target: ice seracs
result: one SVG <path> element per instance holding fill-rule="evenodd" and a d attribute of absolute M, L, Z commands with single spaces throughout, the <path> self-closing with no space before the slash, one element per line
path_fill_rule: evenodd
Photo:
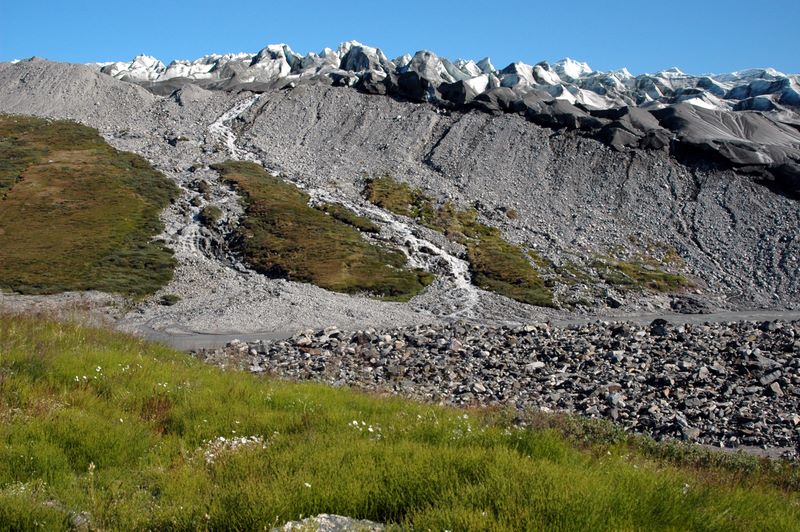
<path fill-rule="evenodd" d="M 249 76 L 245 76 L 245 79 L 252 81 L 273 81 L 280 78 L 287 77 L 292 71 L 292 64 L 300 60 L 299 56 L 293 53 L 287 45 L 283 44 L 277 44 L 275 45 L 269 45 L 260 51 L 252 58 L 248 72 Z"/>
<path fill-rule="evenodd" d="M 380 49 L 364 45 L 355 40 L 341 45 L 339 49 L 339 54 L 340 60 L 339 69 L 346 71 L 359 72 L 392 70 L 393 66 L 388 59 Z"/>
<path fill-rule="evenodd" d="M 560 78 L 566 81 L 572 81 L 577 80 L 593 72 L 587 63 L 576 61 L 570 58 L 564 58 L 554 63 L 553 68 Z"/>
<path fill-rule="evenodd" d="M 394 61 L 394 62 L 397 68 L 401 68 L 407 66 L 411 61 L 413 56 L 407 53 L 397 57 Z"/>
<path fill-rule="evenodd" d="M 501 86 L 510 88 L 523 87 L 529 87 L 536 84 L 533 75 L 533 67 L 522 62 L 516 62 L 509 65 L 499 72 L 499 76 L 501 80 Z"/>
<path fill-rule="evenodd" d="M 692 76 L 675 67 L 651 74 L 633 75 L 626 69 L 603 72 L 594 71 L 587 63 L 565 58 L 550 64 L 545 61 L 533 65 L 516 61 L 498 70 L 488 57 L 480 60 L 460 59 L 453 61 L 426 50 L 400 56 L 391 60 L 379 49 L 351 39 L 334 49 L 326 48 L 317 53 L 297 54 L 287 44 L 270 44 L 255 54 L 244 53 L 220 55 L 212 54 L 192 61 L 176 60 L 166 66 L 154 57 L 141 55 L 131 61 L 95 64 L 102 72 L 126 81 L 155 83 L 176 79 L 192 80 L 210 88 L 230 89 L 238 84 L 255 83 L 270 85 L 282 80 L 318 79 L 337 85 L 357 86 L 370 92 L 383 94 L 394 91 L 405 97 L 418 100 L 445 100 L 464 105 L 483 93 L 501 87 L 511 89 L 518 99 L 534 91 L 547 93 L 557 100 L 588 109 L 611 109 L 623 106 L 643 106 L 654 110 L 670 104 L 686 103 L 707 109 L 742 111 L 780 111 L 787 106 L 800 107 L 800 78 L 784 74 L 772 68 L 757 68 L 724 74 Z"/>
<path fill-rule="evenodd" d="M 474 61 L 470 60 L 459 59 L 454 62 L 454 66 L 460 70 L 464 74 L 471 78 L 477 77 L 485 73 L 483 71 Z"/>
<path fill-rule="evenodd" d="M 535 81 L 539 84 L 544 85 L 561 85 L 561 80 L 557 73 L 552 70 L 547 62 L 542 62 L 535 65 L 532 70 Z"/>
<path fill-rule="evenodd" d="M 162 78 L 166 68 L 162 62 L 151 56 L 145 55 L 138 55 L 130 62 L 116 62 L 107 64 L 101 68 L 101 71 L 114 77 L 131 81 L 156 81 Z"/>
<path fill-rule="evenodd" d="M 178 78 L 201 79 L 208 79 L 214 76 L 213 72 L 229 62 L 244 61 L 249 61 L 253 58 L 252 54 L 242 53 L 234 54 L 210 54 L 193 61 L 181 60 L 172 61 L 166 68 L 165 72 L 160 76 L 164 79 Z"/>
<path fill-rule="evenodd" d="M 666 78 L 666 79 L 681 78 L 687 77 L 686 74 L 676 67 L 673 67 L 668 69 L 660 71 L 656 75 L 657 77 Z"/>
<path fill-rule="evenodd" d="M 414 72 L 424 79 L 437 84 L 454 82 L 458 80 L 453 74 L 452 69 L 448 69 L 440 58 L 432 52 L 425 50 L 417 52 L 407 66 L 398 69 L 400 73 L 410 72 Z M 467 75 L 461 74 L 465 79 Z"/>

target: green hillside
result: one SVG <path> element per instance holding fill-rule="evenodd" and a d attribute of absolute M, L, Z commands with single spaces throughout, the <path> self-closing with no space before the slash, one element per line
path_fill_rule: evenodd
<path fill-rule="evenodd" d="M 401 252 L 365 240 L 359 231 L 375 232 L 377 228 L 367 220 L 356 216 L 340 206 L 324 206 L 320 209 L 310 208 L 308 195 L 293 185 L 270 175 L 260 166 L 252 162 L 229 161 L 211 166 L 220 172 L 225 180 L 235 185 L 245 204 L 245 214 L 238 236 L 238 246 L 251 266 L 261 273 L 274 277 L 310 283 L 334 291 L 348 293 L 363 293 L 391 300 L 408 300 L 419 292 L 434 279 L 428 272 L 406 269 L 406 258 Z"/>
<path fill-rule="evenodd" d="M 0 288 L 28 294 L 43 294 L 74 290 L 97 290 L 139 296 L 154 292 L 171 279 L 174 263 L 171 252 L 162 245 L 151 240 L 163 229 L 158 214 L 178 193 L 177 188 L 139 156 L 117 150 L 107 144 L 94 129 L 67 121 L 54 121 L 32 117 L 0 115 Z"/>

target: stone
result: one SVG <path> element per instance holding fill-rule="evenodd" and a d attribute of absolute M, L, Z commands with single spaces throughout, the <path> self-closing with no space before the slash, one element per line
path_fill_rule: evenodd
<path fill-rule="evenodd" d="M 774 371 L 762 376 L 758 381 L 764 386 L 770 385 L 772 383 L 782 376 L 782 371 Z"/>
<path fill-rule="evenodd" d="M 668 323 L 665 319 L 656 319 L 651 322 L 650 327 L 650 334 L 661 337 L 669 335 Z"/>
<path fill-rule="evenodd" d="M 372 521 L 355 519 L 353 518 L 331 514 L 320 514 L 316 516 L 303 519 L 299 521 L 291 521 L 278 528 L 271 529 L 271 532 L 284 532 L 305 531 L 312 530 L 320 532 L 340 532 L 349 531 L 380 532 L 386 529 L 383 525 Z"/>
<path fill-rule="evenodd" d="M 701 430 L 699 428 L 688 426 L 682 428 L 682 433 L 685 439 L 689 440 L 694 441 L 698 440 L 701 434 Z"/>
<path fill-rule="evenodd" d="M 392 377 L 398 377 L 404 375 L 405 371 L 405 370 L 402 366 L 395 364 L 391 365 L 387 368 L 387 370 L 388 374 Z"/>
<path fill-rule="evenodd" d="M 606 396 L 606 400 L 610 405 L 615 407 L 620 406 L 624 406 L 624 398 L 622 394 L 618 393 L 610 393 Z"/>
<path fill-rule="evenodd" d="M 486 393 L 487 389 L 483 384 L 479 382 L 475 382 L 472 386 L 472 390 L 477 393 Z"/>
<path fill-rule="evenodd" d="M 779 397 L 783 397 L 784 393 L 781 388 L 780 384 L 778 382 L 774 382 L 768 386 L 772 394 L 773 395 Z"/>
<path fill-rule="evenodd" d="M 536 362 L 532 362 L 525 365 L 525 370 L 530 373 L 536 372 L 535 371 L 545 367 L 547 365 L 543 362 L 539 361 L 534 361 Z"/>
<path fill-rule="evenodd" d="M 91 515 L 87 512 L 75 512 L 71 513 L 70 518 L 70 523 L 73 529 L 80 530 L 89 530 L 91 527 Z"/>

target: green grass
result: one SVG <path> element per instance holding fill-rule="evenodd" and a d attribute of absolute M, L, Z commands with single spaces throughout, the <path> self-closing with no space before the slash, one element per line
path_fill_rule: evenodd
<path fill-rule="evenodd" d="M 316 208 L 328 214 L 337 220 L 353 227 L 364 233 L 380 233 L 379 227 L 367 218 L 357 215 L 342 205 L 337 203 L 326 203 L 316 206 Z"/>
<path fill-rule="evenodd" d="M 368 200 L 379 207 L 401 215 L 416 218 L 422 218 L 422 209 L 431 209 L 431 202 L 422 192 L 405 183 L 399 182 L 388 176 L 380 176 L 368 181 L 365 191 Z"/>
<path fill-rule="evenodd" d="M 473 283 L 480 287 L 503 295 L 524 303 L 540 306 L 553 306 L 553 299 L 552 292 L 526 258 L 522 249 L 505 241 L 498 235 L 484 236 L 467 243 L 467 257 L 469 261 L 473 277 Z"/>
<path fill-rule="evenodd" d="M 636 257 L 629 260 L 619 260 L 599 258 L 592 263 L 592 267 L 597 271 L 599 276 L 609 284 L 622 289 L 647 289 L 660 292 L 674 292 L 691 286 L 691 282 L 683 275 L 668 272 L 661 269 L 662 263 L 651 258 Z"/>
<path fill-rule="evenodd" d="M 377 206 L 398 214 L 411 217 L 426 227 L 441 232 L 450 239 L 466 246 L 474 284 L 482 288 L 528 304 L 540 306 L 553 306 L 553 295 L 527 257 L 523 249 L 504 240 L 499 230 L 477 222 L 477 212 L 473 209 L 459 210 L 450 201 L 438 206 L 421 191 L 383 175 L 368 182 L 365 191 L 366 198 Z"/>
<path fill-rule="evenodd" d="M 390 300 L 405 301 L 418 293 L 434 279 L 428 272 L 406 269 L 406 258 L 401 252 L 366 241 L 353 224 L 359 223 L 353 218 L 346 222 L 339 219 L 344 216 L 329 215 L 308 205 L 309 196 L 296 187 L 270 175 L 260 166 L 254 163 L 230 161 L 212 166 L 228 182 L 236 186 L 245 203 L 245 216 L 239 231 L 237 246 L 251 266 L 260 272 L 270 276 L 311 283 L 330 290 L 347 293 L 365 293 Z"/>
<path fill-rule="evenodd" d="M 628 260 L 619 260 L 606 255 L 599 255 L 592 260 L 589 267 L 583 267 L 572 261 L 566 261 L 560 266 L 544 263 L 540 266 L 544 270 L 551 270 L 556 276 L 555 280 L 565 285 L 585 284 L 591 286 L 600 280 L 620 290 L 648 290 L 669 293 L 692 287 L 692 283 L 683 275 L 667 271 L 665 267 L 678 267 L 669 257 L 661 260 L 651 257 L 640 255 Z"/>
<path fill-rule="evenodd" d="M 158 214 L 178 193 L 177 188 L 139 156 L 115 150 L 102 139 L 96 130 L 69 121 L 52 121 L 31 117 L 0 115 L 0 288 L 31 294 L 93 289 L 136 296 L 153 293 L 170 280 L 175 265 L 170 250 L 152 240 L 162 229 Z"/>
<path fill-rule="evenodd" d="M 320 385 L 283 382 L 207 366 L 180 353 L 117 333 L 26 317 L 0 316 L 0 529 L 69 529 L 71 516 L 88 511 L 93 529 L 224 529 L 255 530 L 326 511 L 421 530 L 534 530 L 667 530 L 796 529 L 800 513 L 795 470 L 743 459 L 751 469 L 685 461 L 685 456 L 659 447 L 634 446 L 602 424 L 587 424 L 578 432 L 547 421 L 528 431 L 510 426 L 501 412 L 455 410 L 393 398 L 380 398 Z M 264 443 L 218 453 L 213 463 L 206 460 L 207 442 L 218 437 L 257 436 Z"/>

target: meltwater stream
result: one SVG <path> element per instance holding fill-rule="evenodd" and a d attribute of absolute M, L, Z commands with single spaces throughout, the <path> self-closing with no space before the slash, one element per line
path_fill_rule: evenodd
<path fill-rule="evenodd" d="M 366 202 L 356 203 L 327 190 L 311 188 L 288 177 L 287 180 L 308 194 L 315 203 L 338 203 L 357 214 L 368 218 L 382 227 L 382 240 L 393 242 L 401 245 L 411 267 L 423 269 L 430 272 L 440 272 L 443 264 L 446 278 L 452 283 L 455 294 L 453 299 L 458 302 L 456 310 L 444 316 L 451 318 L 469 318 L 479 299 L 478 289 L 471 283 L 471 276 L 468 263 L 427 240 L 415 234 L 411 226 L 397 216 Z M 238 102 L 209 126 L 208 132 L 224 145 L 234 159 L 252 161 L 260 164 L 260 157 L 237 145 L 237 136 L 231 126 L 232 122 L 257 102 L 260 96 L 256 95 Z"/>

